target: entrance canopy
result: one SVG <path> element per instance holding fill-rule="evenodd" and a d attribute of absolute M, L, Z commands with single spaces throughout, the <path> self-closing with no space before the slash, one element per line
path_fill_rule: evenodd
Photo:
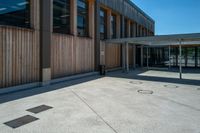
<path fill-rule="evenodd" d="M 181 42 L 181 45 L 200 45 L 200 33 L 195 33 L 193 34 L 184 34 L 166 35 L 159 35 L 147 37 L 138 37 L 117 39 L 110 39 L 105 41 L 108 43 L 115 43 L 119 44 L 130 43 L 140 45 L 157 46 L 163 46 L 176 45 L 180 45 Z"/>
<path fill-rule="evenodd" d="M 129 44 L 137 45 L 146 46 L 147 50 L 147 67 L 148 69 L 149 56 L 149 52 L 148 48 L 151 47 L 169 47 L 169 58 L 170 56 L 170 46 L 179 46 L 179 61 L 180 79 L 182 79 L 182 46 L 186 45 L 189 46 L 200 45 L 200 33 L 195 33 L 193 34 L 183 34 L 165 35 L 159 35 L 147 37 L 138 37 L 128 38 L 110 39 L 106 40 L 106 45 L 113 44 L 119 44 L 126 48 L 123 49 L 125 50 L 122 50 L 122 54 L 123 58 L 122 57 L 123 63 L 123 69 L 129 70 L 128 55 L 129 55 L 128 51 Z M 170 59 L 169 60 L 169 67 L 171 66 Z M 143 55 L 143 50 L 141 52 Z"/>

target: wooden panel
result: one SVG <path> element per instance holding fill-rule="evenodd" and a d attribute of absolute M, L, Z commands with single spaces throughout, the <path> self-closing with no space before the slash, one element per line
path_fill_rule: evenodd
<path fill-rule="evenodd" d="M 89 38 L 77 37 L 72 36 L 68 35 L 57 34 L 53 34 L 52 40 L 51 55 L 51 62 L 52 78 L 57 78 L 64 77 L 70 75 L 76 74 L 89 72 L 94 71 L 94 40 Z"/>
<path fill-rule="evenodd" d="M 121 46 L 116 44 L 108 44 L 110 45 L 106 45 L 105 48 L 105 58 L 106 68 L 109 69 L 116 68 L 121 66 Z"/>
<path fill-rule="evenodd" d="M 30 0 L 31 22 L 31 27 L 32 29 L 21 28 L 10 26 L 0 26 L 0 88 L 8 87 L 18 85 L 39 81 L 39 72 L 40 62 L 39 57 L 40 53 L 39 44 L 39 32 L 40 28 L 39 9 L 39 4 L 40 0 Z"/>
<path fill-rule="evenodd" d="M 131 45 L 129 45 L 129 65 L 131 65 L 132 67 L 133 63 L 133 46 Z"/>
<path fill-rule="evenodd" d="M 0 88 L 9 87 L 11 86 L 24 84 L 39 81 L 39 56 L 35 56 L 39 54 L 39 39 L 33 41 L 33 39 L 39 32 L 37 33 L 29 29 L 16 28 L 12 27 L 0 27 L 0 79 Z"/>
<path fill-rule="evenodd" d="M 117 12 L 134 21 L 141 25 L 142 25 L 148 29 L 154 32 L 154 21 L 152 19 L 133 3 L 129 0 L 99 0 L 101 4 L 102 4 L 110 8 L 116 12 Z"/>

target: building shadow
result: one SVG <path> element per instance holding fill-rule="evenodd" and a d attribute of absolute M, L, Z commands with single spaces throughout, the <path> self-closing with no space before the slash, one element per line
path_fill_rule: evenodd
<path fill-rule="evenodd" d="M 67 87 L 83 83 L 87 82 L 101 78 L 102 78 L 101 76 L 97 75 L 95 76 L 90 76 L 82 78 L 66 81 L 60 82 L 46 86 L 43 87 L 31 88 L 24 90 L 22 90 L 5 94 L 0 95 L 0 104 L 15 100 L 18 100 L 19 99 L 28 97 L 40 94 L 52 91 L 62 89 L 65 87 Z"/>
<path fill-rule="evenodd" d="M 167 77 L 157 76 L 149 74 L 147 75 L 142 75 L 145 73 L 149 71 L 150 70 L 144 69 L 139 69 L 132 71 L 128 72 L 130 73 L 125 73 L 121 71 L 116 72 L 112 72 L 107 75 L 107 76 L 111 77 L 120 78 L 132 79 L 139 80 L 152 81 L 159 82 L 172 83 L 188 85 L 193 85 L 200 86 L 200 76 L 199 79 L 179 79 L 178 76 L 178 70 L 175 68 L 171 70 L 154 70 L 152 71 L 161 72 L 177 72 L 177 78 L 171 77 Z M 197 75 L 195 74 L 200 74 L 200 70 L 195 70 L 194 68 L 192 69 L 185 69 L 183 70 L 183 74 L 192 74 Z"/>

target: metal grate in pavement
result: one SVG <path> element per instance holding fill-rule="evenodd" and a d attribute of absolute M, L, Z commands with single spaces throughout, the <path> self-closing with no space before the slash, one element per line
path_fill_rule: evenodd
<path fill-rule="evenodd" d="M 42 112 L 53 108 L 54 107 L 52 107 L 45 105 L 41 105 L 27 110 L 25 111 L 33 112 L 31 113 L 37 114 Z"/>
<path fill-rule="evenodd" d="M 21 117 L 10 121 L 3 123 L 6 125 L 12 128 L 14 128 L 14 129 L 25 125 L 40 119 L 37 118 L 29 115 L 28 115 Z"/>

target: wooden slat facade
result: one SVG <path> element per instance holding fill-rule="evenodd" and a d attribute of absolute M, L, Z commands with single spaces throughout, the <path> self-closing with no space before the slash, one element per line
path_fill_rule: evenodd
<path fill-rule="evenodd" d="M 35 82 L 39 81 L 39 64 L 40 66 L 39 53 L 40 49 L 39 48 L 39 32 L 34 31 L 29 29 L 25 29 L 12 27 L 0 27 L 0 88 L 29 83 Z"/>
<path fill-rule="evenodd" d="M 121 45 L 111 44 L 107 45 L 105 47 L 105 59 L 106 69 L 111 69 L 121 67 Z"/>
<path fill-rule="evenodd" d="M 32 0 L 30 1 L 31 19 L 31 27 L 30 29 L 22 28 L 11 26 L 0 26 L 0 88 L 2 88 L 19 85 L 35 82 L 39 82 L 40 72 L 40 45 L 39 38 L 40 40 L 39 32 L 40 24 L 39 13 L 40 9 L 39 4 L 40 0 Z"/>
<path fill-rule="evenodd" d="M 90 38 L 78 37 L 67 35 L 57 34 L 53 34 L 52 40 L 51 53 L 51 62 L 52 78 L 58 78 L 71 75 L 76 74 L 94 71 L 94 40 Z"/>
<path fill-rule="evenodd" d="M 95 25 L 95 0 L 89 0 L 89 37 L 77 37 L 77 11 L 76 4 L 72 5 L 71 14 L 73 19 L 71 19 L 71 35 L 52 33 L 51 38 L 51 56 L 47 57 L 51 62 L 51 67 L 47 69 L 51 70 L 50 79 L 60 78 L 71 75 L 95 71 L 95 49 L 97 51 L 99 50 L 100 55 L 96 56 L 96 57 L 100 57 L 100 65 L 106 65 L 106 68 L 109 69 L 116 68 L 121 66 L 122 49 L 120 45 L 113 44 L 105 45 L 105 42 L 99 40 L 100 44 L 98 49 L 96 49 L 97 42 L 94 38 L 98 38 L 96 33 L 95 27 L 100 25 Z M 0 26 L 0 88 L 2 88 L 19 85 L 41 81 L 41 75 L 43 74 L 41 71 L 41 41 L 40 16 L 40 0 L 30 0 L 30 4 L 31 28 L 22 28 L 11 26 Z M 122 5 L 120 4 L 123 0 L 103 0 L 99 0 L 101 4 L 105 4 L 109 8 L 110 12 L 114 12 L 117 16 L 117 27 L 117 38 L 120 38 L 121 30 L 120 24 L 121 25 Z M 131 57 L 132 53 L 132 49 L 130 46 L 129 51 L 129 59 L 130 65 L 132 61 Z M 129 3 L 128 5 L 133 9 L 130 10 L 135 10 Z M 130 20 L 134 18 L 134 16 L 130 16 Z M 145 21 L 145 23 L 153 23 L 149 22 Z M 71 0 L 71 3 L 75 3 Z M 128 12 L 129 7 L 127 7 Z"/>

